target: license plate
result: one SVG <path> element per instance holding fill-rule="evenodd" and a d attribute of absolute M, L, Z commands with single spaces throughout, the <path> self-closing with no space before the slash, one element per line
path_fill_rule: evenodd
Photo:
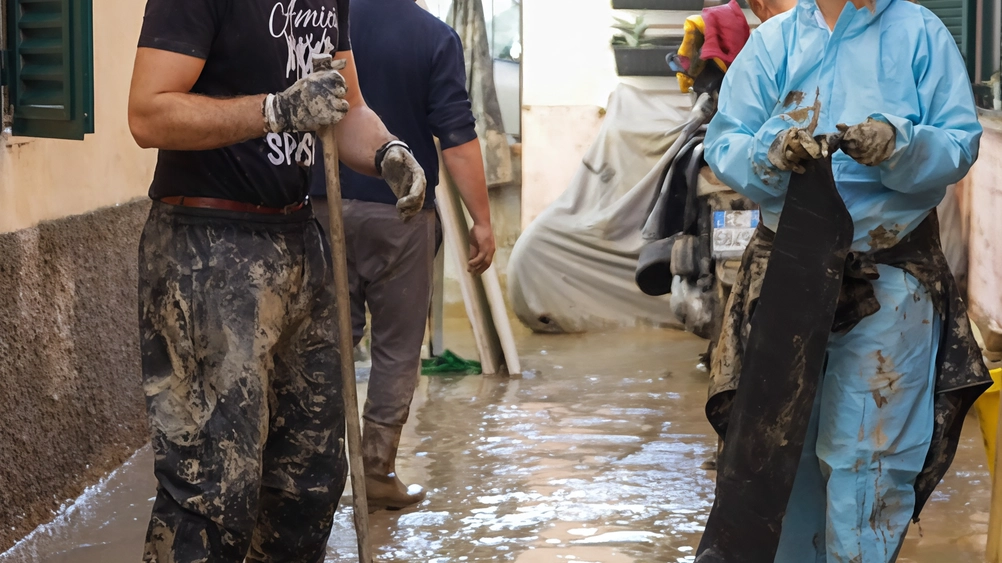
<path fill-rule="evenodd" d="M 726 211 L 713 211 L 712 249 L 714 258 L 735 259 L 742 255 L 759 223 L 759 210 L 730 210 Z"/>

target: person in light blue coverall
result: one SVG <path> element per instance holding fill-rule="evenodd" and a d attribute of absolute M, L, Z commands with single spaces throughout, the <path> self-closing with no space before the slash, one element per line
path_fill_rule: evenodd
<path fill-rule="evenodd" d="M 730 187 L 760 204 L 764 226 L 776 231 L 790 177 L 799 168 L 798 161 L 817 155 L 812 136 L 843 131 L 847 140 L 832 158 L 835 182 L 854 220 L 853 251 L 862 253 L 889 248 L 919 225 L 943 199 L 947 186 L 963 179 L 977 157 L 981 132 L 965 63 L 949 31 L 930 10 L 904 0 L 878 0 L 869 6 L 841 0 L 800 0 L 797 7 L 760 25 L 725 76 L 717 114 L 707 129 L 705 158 L 716 175 Z M 872 282 L 881 309 L 844 334 L 831 334 L 827 365 L 784 524 L 776 563 L 875 563 L 895 561 L 915 506 L 915 480 L 924 464 L 932 437 L 935 366 L 941 326 L 928 290 L 904 270 L 878 264 L 879 278 Z"/>

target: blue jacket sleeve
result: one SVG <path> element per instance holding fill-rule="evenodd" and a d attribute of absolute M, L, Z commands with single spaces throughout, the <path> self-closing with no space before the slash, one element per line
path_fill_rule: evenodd
<path fill-rule="evenodd" d="M 772 117 L 771 112 L 778 104 L 780 72 L 771 57 L 760 29 L 754 33 L 725 76 L 720 96 L 717 113 L 709 125 L 705 142 L 705 158 L 718 178 L 737 192 L 759 203 L 784 194 L 789 184 L 790 172 L 779 170 L 767 158 L 768 151 L 778 134 L 796 124 L 781 116 Z"/>
<path fill-rule="evenodd" d="M 888 188 L 902 193 L 917 193 L 944 188 L 959 181 L 966 175 L 977 158 L 982 132 L 965 63 L 949 31 L 931 12 L 926 12 L 927 41 L 919 45 L 913 64 L 922 116 L 897 116 L 879 113 L 870 116 L 893 125 L 896 130 L 896 148 L 891 158 L 880 165 L 882 184 Z"/>

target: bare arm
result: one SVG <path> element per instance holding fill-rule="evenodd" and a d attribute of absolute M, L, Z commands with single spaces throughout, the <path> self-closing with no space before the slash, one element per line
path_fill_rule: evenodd
<path fill-rule="evenodd" d="M 446 168 L 458 187 L 462 199 L 470 213 L 474 223 L 490 226 L 491 222 L 487 187 L 481 149 L 479 140 L 475 139 L 464 144 L 443 150 L 443 158 Z"/>
<path fill-rule="evenodd" d="M 443 150 L 443 160 L 449 174 L 456 184 L 462 199 L 472 218 L 470 260 L 467 267 L 471 273 L 482 274 L 491 264 L 495 250 L 495 243 L 492 230 L 489 201 L 481 149 L 478 139 L 475 139 L 464 144 Z"/>
<path fill-rule="evenodd" d="M 130 129 L 137 143 L 144 148 L 157 148 L 173 150 L 207 150 L 226 146 L 264 136 L 264 122 L 261 110 L 265 95 L 221 99 L 189 93 L 200 75 L 205 62 L 201 59 L 158 49 L 139 48 L 136 56 L 128 109 Z"/>
<path fill-rule="evenodd" d="M 377 114 L 366 105 L 359 87 L 356 67 L 352 52 L 338 52 L 334 58 L 346 60 L 346 67 L 340 71 L 344 77 L 348 86 L 345 98 L 349 103 L 351 108 L 336 128 L 340 160 L 354 171 L 371 176 L 378 176 L 374 161 L 376 151 L 384 144 L 397 138 L 390 134 Z"/>
<path fill-rule="evenodd" d="M 266 94 L 224 99 L 192 94 L 191 90 L 205 66 L 202 59 L 156 49 L 140 48 L 137 52 L 129 103 L 129 121 L 132 134 L 139 145 L 145 148 L 158 148 L 174 150 L 207 150 L 227 146 L 263 136 L 266 128 L 261 110 Z M 352 107 L 337 128 L 341 159 L 350 167 L 358 172 L 375 176 L 374 156 L 379 147 L 394 139 L 374 112 L 366 106 L 359 89 L 354 61 L 350 52 L 337 53 L 336 58 L 346 59 L 348 66 L 341 72 L 347 85 L 346 99 Z"/>

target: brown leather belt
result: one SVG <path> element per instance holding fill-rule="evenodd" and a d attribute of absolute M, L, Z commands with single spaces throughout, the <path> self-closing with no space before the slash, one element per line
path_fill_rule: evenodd
<path fill-rule="evenodd" d="M 269 207 L 230 200 L 217 198 L 178 196 L 163 197 L 159 201 L 166 204 L 197 208 L 215 209 L 239 212 L 272 215 L 287 215 L 299 211 L 308 205 L 307 201 L 296 203 L 280 208 Z"/>

